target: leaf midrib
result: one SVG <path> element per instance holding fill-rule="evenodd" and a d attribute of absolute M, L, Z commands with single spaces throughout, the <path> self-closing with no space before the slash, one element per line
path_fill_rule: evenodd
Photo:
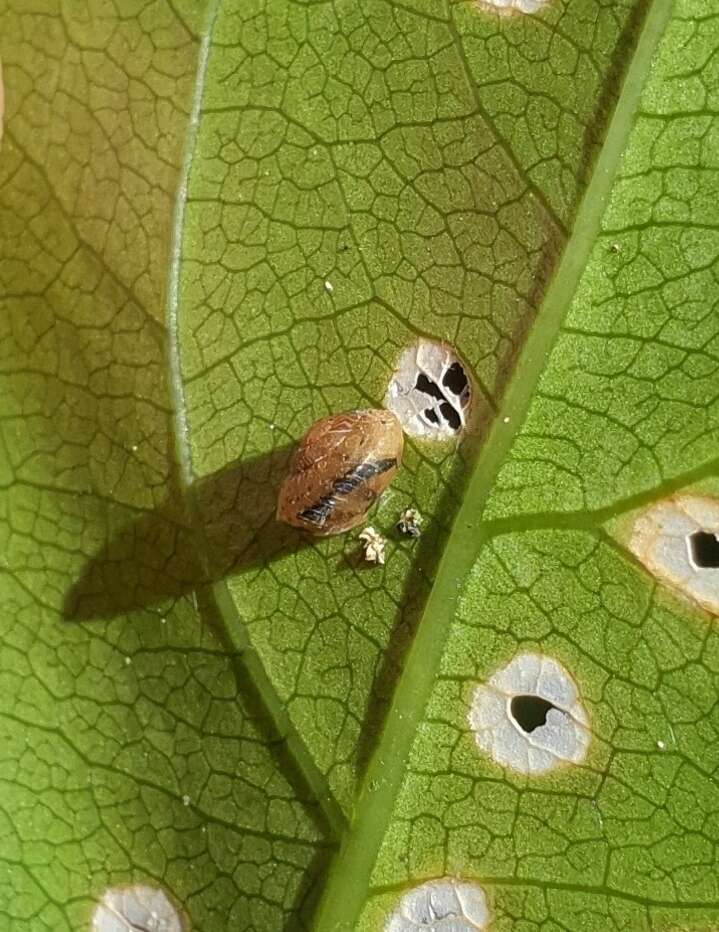
<path fill-rule="evenodd" d="M 488 537 L 481 518 L 490 490 L 525 417 L 550 352 L 556 340 L 600 228 L 601 219 L 637 113 L 640 97 L 658 44 L 671 13 L 672 0 L 654 0 L 649 7 L 595 166 L 577 213 L 575 224 L 527 339 L 519 355 L 513 373 L 472 474 L 437 571 L 436 579 L 389 708 L 383 730 L 366 773 L 354 812 L 352 824 L 331 867 L 314 926 L 315 932 L 354 932 L 369 890 L 371 873 L 401 785 L 417 727 L 421 721 L 439 667 L 451 621 L 456 610 L 461 586 Z"/>

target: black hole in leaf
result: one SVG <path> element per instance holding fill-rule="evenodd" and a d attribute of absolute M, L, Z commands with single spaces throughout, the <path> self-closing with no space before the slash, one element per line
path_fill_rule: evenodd
<path fill-rule="evenodd" d="M 439 419 L 437 413 L 432 409 L 425 409 L 423 413 L 426 419 L 431 423 L 435 425 L 439 423 Z"/>
<path fill-rule="evenodd" d="M 455 361 L 446 371 L 442 379 L 443 384 L 455 395 L 461 397 L 468 387 L 468 379 L 460 363 Z"/>
<path fill-rule="evenodd" d="M 540 697 L 532 695 L 519 695 L 512 698 L 510 705 L 511 715 L 524 732 L 531 733 L 537 728 L 545 724 L 548 712 L 555 707 L 552 703 Z"/>
<path fill-rule="evenodd" d="M 459 415 L 456 410 L 452 405 L 445 401 L 440 406 L 440 411 L 452 430 L 457 431 L 461 426 L 461 420 Z"/>
<path fill-rule="evenodd" d="M 713 533 L 699 531 L 691 535 L 689 539 L 691 556 L 692 560 L 697 567 L 706 568 L 719 568 L 719 541 Z"/>
<path fill-rule="evenodd" d="M 426 394 L 438 400 L 444 400 L 444 396 L 435 382 L 430 379 L 423 373 L 419 373 L 416 378 L 415 387 Z"/>

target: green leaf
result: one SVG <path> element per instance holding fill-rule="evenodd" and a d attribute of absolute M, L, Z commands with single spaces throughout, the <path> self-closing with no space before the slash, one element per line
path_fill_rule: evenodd
<path fill-rule="evenodd" d="M 326 822 L 245 671 L 245 660 L 229 642 L 211 600 L 199 590 L 196 535 L 189 529 L 172 454 L 174 439 L 163 302 L 170 252 L 169 233 L 196 70 L 202 18 L 188 3 L 183 14 L 168 4 L 87 5 L 28 4 L 3 6 L 0 29 L 7 110 L 0 164 L 0 220 L 2 508 L 1 809 L 0 929 L 16 932 L 89 930 L 91 910 L 107 888 L 133 882 L 163 887 L 197 928 L 281 928 L 295 916 L 330 843 Z"/>
<path fill-rule="evenodd" d="M 473 0 L 322 2 L 227 0 L 78 5 L 8 0 L 0 15 L 6 114 L 0 161 L 0 220 L 2 511 L 2 645 L 3 929 L 89 929 L 91 910 L 107 889 L 132 882 L 165 889 L 193 930 L 376 930 L 412 886 L 446 875 L 482 885 L 497 929 L 707 928 L 716 923 L 716 640 L 713 618 L 656 583 L 627 550 L 636 511 L 681 489 L 717 495 L 717 301 L 716 10 L 702 0 L 550 3 L 531 15 L 499 16 Z M 386 568 L 364 568 L 354 535 L 311 543 L 273 520 L 276 491 L 293 444 L 314 419 L 333 411 L 381 404 L 398 353 L 420 335 L 451 342 L 474 374 L 479 429 L 457 448 L 408 442 L 403 469 L 371 520 L 391 540 Z M 541 776 L 517 775 L 478 750 L 466 718 L 475 689 L 518 653 L 551 655 L 572 674 L 592 728 L 587 760 Z M 398 513 L 411 505 L 424 514 L 426 531 L 416 544 L 392 535 Z"/>

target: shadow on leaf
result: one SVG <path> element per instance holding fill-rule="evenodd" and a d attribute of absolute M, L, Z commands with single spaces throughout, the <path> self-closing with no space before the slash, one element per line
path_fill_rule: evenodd
<path fill-rule="evenodd" d="M 111 618 L 133 609 L 149 607 L 190 593 L 227 575 L 257 568 L 279 557 L 307 546 L 311 542 L 296 530 L 275 521 L 277 491 L 286 471 L 292 447 L 288 445 L 271 453 L 233 464 L 196 482 L 184 498 L 178 488 L 159 507 L 122 526 L 97 555 L 90 559 L 66 596 L 63 615 L 70 620 Z M 192 527 L 187 514 L 196 517 Z"/>

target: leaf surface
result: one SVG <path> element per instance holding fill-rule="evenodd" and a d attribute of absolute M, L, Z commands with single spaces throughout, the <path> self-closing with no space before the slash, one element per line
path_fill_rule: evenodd
<path fill-rule="evenodd" d="M 199 582 L 194 535 L 189 533 L 173 455 L 173 408 L 169 387 L 163 300 L 170 250 L 170 224 L 192 94 L 203 17 L 190 5 L 182 12 L 162 3 L 119 12 L 100 4 L 18 4 L 4 5 L 0 16 L 7 116 L 0 160 L 0 220 L 2 508 L 2 614 L 0 752 L 2 851 L 0 927 L 8 932 L 75 931 L 90 928 L 90 912 L 107 887 L 136 882 L 164 888 L 197 929 L 283 927 L 300 906 L 312 868 L 322 860 L 328 832 L 245 671 L 205 595 L 191 593 Z"/>
<path fill-rule="evenodd" d="M 545 18 L 503 21 L 468 6 L 322 4 L 310 12 L 285 0 L 270 6 L 220 4 L 214 21 L 185 206 L 178 335 L 192 475 L 204 478 L 236 460 L 251 462 L 232 503 L 238 528 L 229 553 L 223 535 L 214 551 L 234 568 L 226 585 L 276 694 L 328 791 L 348 813 L 408 647 L 412 639 L 476 448 L 485 434 L 576 211 L 578 190 L 617 89 L 614 61 L 632 45 L 641 11 L 625 5 L 608 12 L 588 3 L 548 11 Z M 449 341 L 476 373 L 480 435 L 458 451 L 409 445 L 403 472 L 372 521 L 390 535 L 400 512 L 411 505 L 433 518 L 419 547 L 397 547 L 385 573 L 365 572 L 352 536 L 307 547 L 272 521 L 275 491 L 291 445 L 315 419 L 332 411 L 380 405 L 398 353 L 420 335 Z M 510 100 L 533 121 L 531 137 L 505 118 Z M 578 74 L 586 84 L 581 96 L 572 85 Z"/>
<path fill-rule="evenodd" d="M 538 14 L 501 17 L 474 3 L 313 3 L 212 0 L 206 5 L 159 2 L 126 9 L 11 3 L 0 12 L 6 119 L 0 162 L 0 286 L 3 295 L 2 438 L 7 453 L 2 498 L 5 552 L 1 779 L 6 788 L 4 906 L 8 929 L 87 928 L 90 908 L 109 884 L 146 883 L 166 889 L 196 930 L 377 930 L 408 887 L 448 874 L 483 884 L 497 928 L 705 928 L 715 923 L 714 632 L 711 618 L 658 587 L 626 552 L 627 528 L 637 508 L 688 486 L 716 494 L 716 74 L 717 13 L 701 1 L 548 4 Z M 398 353 L 419 336 L 449 341 L 472 369 L 478 403 L 478 429 L 458 448 L 409 442 L 402 472 L 371 520 L 392 539 L 386 568 L 363 568 L 354 536 L 310 542 L 273 522 L 276 491 L 293 444 L 314 419 L 332 411 L 380 405 Z M 542 778 L 518 777 L 479 754 L 466 721 L 472 690 L 521 650 L 552 654 L 573 674 L 590 717 L 593 740 L 586 763 Z M 410 505 L 423 512 L 427 528 L 417 545 L 391 536 L 398 514 Z"/>
<path fill-rule="evenodd" d="M 699 4 L 679 3 L 672 13 L 658 4 L 651 10 L 567 249 L 499 412 L 518 424 L 516 435 L 494 428 L 478 461 L 366 784 L 354 830 L 335 868 L 321 914 L 320 929 L 377 929 L 407 888 L 446 874 L 480 881 L 493 904 L 494 928 L 711 928 L 716 922 L 717 899 L 712 816 L 715 807 L 713 714 L 717 697 L 714 669 L 715 620 L 657 584 L 628 555 L 626 525 L 640 507 L 684 488 L 716 496 L 716 445 L 711 406 L 719 384 L 712 352 L 716 339 L 716 251 L 709 216 L 694 222 L 717 168 L 716 153 L 702 142 L 711 132 L 707 110 L 718 21 Z M 593 742 L 585 764 L 541 778 L 514 775 L 478 753 L 467 719 L 474 689 L 520 652 L 550 655 L 571 671 L 589 712 Z M 370 898 L 357 920 L 335 899 L 347 872 L 366 877 Z M 695 115 L 700 117 L 695 148 L 679 145 Z M 687 95 L 686 75 L 694 76 L 693 99 Z"/>

